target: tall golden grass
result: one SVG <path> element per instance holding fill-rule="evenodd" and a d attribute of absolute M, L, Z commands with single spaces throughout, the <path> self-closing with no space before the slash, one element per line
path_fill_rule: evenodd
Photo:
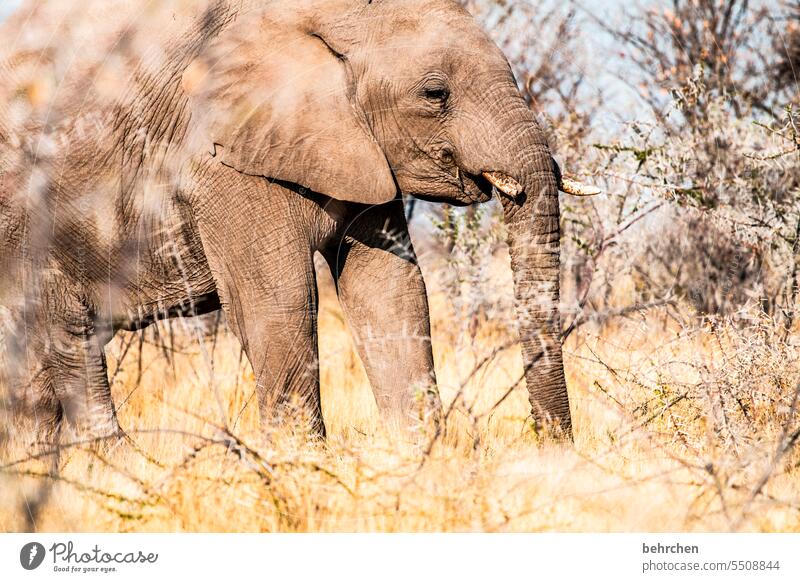
<path fill-rule="evenodd" d="M 106 450 L 84 445 L 66 448 L 57 474 L 42 459 L 13 463 L 29 453 L 12 434 L 3 446 L 0 479 L 0 530 L 36 529 L 42 531 L 220 531 L 224 532 L 327 531 L 800 531 L 800 484 L 796 400 L 798 350 L 770 340 L 770 329 L 756 320 L 746 334 L 730 326 L 685 327 L 663 311 L 629 315 L 606 325 L 585 325 L 570 337 L 564 351 L 575 425 L 574 446 L 537 436 L 527 421 L 528 406 L 519 352 L 515 347 L 486 357 L 514 336 L 500 324 L 484 321 L 473 334 L 464 334 L 443 294 L 432 293 L 433 341 L 440 390 L 448 416 L 444 435 L 402 435 L 383 426 L 330 285 L 321 285 L 320 352 L 324 414 L 329 433 L 327 443 L 311 442 L 289 429 L 259 429 L 253 374 L 231 333 L 223 331 L 198 343 L 189 322 L 173 321 L 173 339 L 162 323 L 160 339 L 151 327 L 138 354 L 138 336 L 119 336 L 107 351 L 120 422 L 132 439 Z"/>

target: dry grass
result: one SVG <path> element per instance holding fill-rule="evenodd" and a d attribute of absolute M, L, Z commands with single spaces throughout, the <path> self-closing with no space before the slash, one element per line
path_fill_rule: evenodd
<path fill-rule="evenodd" d="M 798 422 L 793 397 L 798 349 L 773 347 L 769 334 L 710 327 L 689 333 L 663 313 L 623 320 L 590 332 L 586 325 L 567 342 L 566 365 L 573 406 L 576 438 L 574 447 L 540 440 L 526 423 L 527 403 L 523 383 L 498 404 L 522 373 L 517 349 L 500 352 L 470 377 L 475 364 L 510 337 L 504 328 L 483 323 L 473 341 L 456 330 L 442 295 L 434 295 L 434 348 L 443 400 L 448 408 L 466 378 L 470 378 L 449 419 L 446 435 L 433 443 L 423 434 L 417 440 L 386 432 L 378 421 L 376 407 L 330 288 L 324 286 L 320 326 L 324 413 L 331 438 L 324 444 L 306 442 L 301 435 L 275 431 L 266 436 L 259 430 L 252 373 L 230 333 L 204 341 L 205 350 L 176 324 L 175 352 L 167 358 L 148 331 L 142 354 L 141 381 L 135 341 L 112 384 L 122 423 L 135 442 L 101 454 L 83 446 L 66 451 L 60 473 L 40 504 L 35 526 L 42 531 L 673 531 L 719 530 L 800 531 L 800 458 L 793 448 Z M 41 485 L 52 481 L 44 464 L 31 460 L 0 472 L 0 531 L 25 528 L 24 503 L 42 493 Z M 1 455 L 5 464 L 26 454 L 18 445 L 7 445 Z M 108 351 L 111 371 L 128 337 L 116 340 Z M 219 429 L 221 414 L 219 401 L 236 442 Z M 213 376 L 210 380 L 209 354 L 213 351 Z"/>

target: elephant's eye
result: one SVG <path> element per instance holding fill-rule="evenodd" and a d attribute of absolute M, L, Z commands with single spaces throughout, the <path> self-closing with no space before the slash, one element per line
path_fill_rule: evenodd
<path fill-rule="evenodd" d="M 449 95 L 448 90 L 444 87 L 430 87 L 423 90 L 423 94 L 426 100 L 436 103 L 441 104 L 445 103 Z"/>

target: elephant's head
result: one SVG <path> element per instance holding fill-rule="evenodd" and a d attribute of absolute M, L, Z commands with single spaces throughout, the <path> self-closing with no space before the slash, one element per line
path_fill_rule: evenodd
<path fill-rule="evenodd" d="M 562 361 L 559 312 L 559 229 L 558 176 L 542 131 L 519 93 L 507 60 L 467 12 L 451 0 L 307 0 L 290 3 L 266 3 L 267 8 L 239 13 L 184 73 L 184 87 L 191 94 L 196 138 L 223 163 L 241 172 L 293 182 L 338 199 L 371 204 L 389 202 L 399 192 L 459 205 L 485 201 L 499 188 L 507 226 L 524 362 L 533 415 L 537 421 L 553 423 L 568 435 L 572 429 Z"/>

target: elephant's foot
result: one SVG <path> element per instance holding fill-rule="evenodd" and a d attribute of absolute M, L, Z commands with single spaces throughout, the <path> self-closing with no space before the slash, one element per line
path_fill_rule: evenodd
<path fill-rule="evenodd" d="M 136 444 L 126 432 L 120 427 L 115 418 L 113 426 L 105 428 L 102 432 L 92 432 L 88 437 L 92 446 L 98 452 L 103 454 L 110 455 L 118 449 L 126 445 L 130 445 L 135 448 Z"/>
<path fill-rule="evenodd" d="M 325 441 L 327 433 L 321 410 L 321 406 L 318 398 L 299 398 L 299 394 L 275 403 L 265 403 L 260 406 L 261 421 L 266 433 L 270 437 L 279 433 L 289 434 L 313 441 Z"/>
<path fill-rule="evenodd" d="M 380 392 L 374 389 L 376 401 L 384 426 L 391 432 L 396 432 L 405 439 L 415 440 L 438 433 L 441 428 L 443 414 L 441 401 L 436 385 L 431 383 L 420 383 L 411 389 L 404 389 L 399 386 L 390 386 L 390 390 Z"/>
<path fill-rule="evenodd" d="M 62 444 L 66 446 L 80 446 L 87 445 L 98 450 L 106 449 L 125 437 L 125 433 L 120 426 L 113 406 L 110 401 L 104 404 L 87 402 L 85 398 L 80 398 L 70 395 L 71 397 L 62 402 L 65 412 L 64 416 L 65 424 L 68 428 L 68 434 L 62 435 Z"/>
<path fill-rule="evenodd" d="M 440 396 L 437 388 L 435 384 L 430 384 L 419 389 L 417 393 L 417 406 L 420 422 L 421 431 L 426 434 L 439 434 L 443 428 L 443 408 Z"/>

